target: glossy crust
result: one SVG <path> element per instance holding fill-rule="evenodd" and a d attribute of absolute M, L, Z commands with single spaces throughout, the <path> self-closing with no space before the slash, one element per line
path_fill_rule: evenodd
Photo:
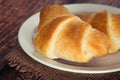
<path fill-rule="evenodd" d="M 63 6 L 59 5 L 53 5 L 46 7 L 41 10 L 40 17 L 40 24 L 38 26 L 38 31 L 39 31 L 46 25 L 50 22 L 58 17 L 67 15 L 71 15 L 71 14 L 68 10 L 68 9 Z"/>
<path fill-rule="evenodd" d="M 60 58 L 71 61 L 80 62 L 86 62 L 90 61 L 93 57 L 98 57 L 107 55 L 109 46 L 109 41 L 107 36 L 103 33 L 91 27 L 91 25 L 83 21 L 78 17 L 74 15 L 65 15 L 56 18 L 47 23 L 41 30 L 42 31 L 38 31 L 38 33 L 34 40 L 34 45 L 36 49 L 39 53 L 41 53 L 47 57 L 51 59 Z"/>
<path fill-rule="evenodd" d="M 38 52 L 42 52 L 42 53 L 50 58 L 54 58 L 57 57 L 53 54 L 55 53 L 51 51 L 53 51 L 54 44 L 53 46 L 55 40 L 57 36 L 60 32 L 64 26 L 64 24 L 65 24 L 71 20 L 72 19 L 77 17 L 73 16 L 65 16 L 63 17 L 59 17 L 51 22 L 52 23 L 47 24 L 37 35 L 37 36 L 34 41 L 35 46 Z"/>
<path fill-rule="evenodd" d="M 79 17 L 84 21 L 88 23 L 91 22 L 91 21 L 95 15 L 94 13 L 90 13 L 86 14 L 81 14 L 75 15 Z"/>
<path fill-rule="evenodd" d="M 98 30 L 103 32 L 108 36 L 110 40 L 110 44 L 109 53 L 113 53 L 117 52 L 120 48 L 120 15 L 118 14 L 111 14 L 107 11 L 100 11 L 102 12 L 98 12 L 94 13 L 94 16 L 91 15 L 93 14 L 82 15 L 82 13 L 80 17 L 79 15 L 79 17 L 92 25 L 92 27 Z M 92 16 L 92 20 L 91 18 Z"/>

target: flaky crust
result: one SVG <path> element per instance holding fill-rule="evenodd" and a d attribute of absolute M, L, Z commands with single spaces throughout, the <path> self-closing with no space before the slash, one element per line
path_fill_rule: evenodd
<path fill-rule="evenodd" d="M 107 36 L 103 33 L 91 27 L 91 25 L 85 22 L 78 17 L 70 13 L 69 14 L 71 15 L 66 15 L 62 16 L 59 14 L 56 16 L 60 16 L 55 18 L 48 17 L 52 19 L 46 19 L 51 21 L 47 23 L 46 22 L 43 28 L 39 31 L 38 29 L 38 33 L 34 40 L 34 45 L 36 50 L 40 53 L 41 53 L 47 57 L 51 59 L 60 58 L 71 61 L 80 62 L 86 62 L 90 61 L 93 57 L 98 57 L 107 55 L 109 46 L 109 41 Z M 44 18 L 41 14 L 40 17 L 43 17 L 44 20 Z M 41 21 L 39 25 L 42 24 Z M 63 8 L 65 7 L 60 7 Z M 57 9 L 59 9 L 58 7 Z M 50 13 L 52 13 L 51 11 Z"/>
<path fill-rule="evenodd" d="M 37 35 L 37 36 L 34 40 L 34 44 L 37 50 L 38 51 L 43 53 L 43 54 L 51 58 L 53 57 L 54 58 L 53 56 L 50 57 L 49 54 L 49 53 L 54 54 L 50 52 L 51 50 L 50 51 L 51 46 L 55 46 L 51 43 L 54 43 L 57 32 L 58 34 L 59 29 L 60 29 L 65 25 L 61 26 L 61 25 L 66 23 L 66 21 L 72 19 L 73 18 L 77 18 L 74 16 L 67 16 L 63 17 L 59 17 L 54 20 L 50 23 L 45 26 Z"/>
<path fill-rule="evenodd" d="M 94 16 L 91 15 L 93 14 L 82 15 L 81 13 L 79 17 L 83 20 L 91 24 L 93 28 L 94 28 L 105 33 L 109 38 L 110 40 L 110 44 L 109 53 L 113 53 L 117 52 L 120 48 L 120 15 L 118 14 L 112 14 L 107 11 L 100 11 L 102 12 L 98 12 L 94 13 Z"/>
<path fill-rule="evenodd" d="M 57 5 L 51 5 L 53 6 L 49 6 L 42 9 L 40 15 L 40 24 L 38 26 L 38 31 L 39 31 L 46 25 L 50 22 L 58 17 L 64 16 L 67 15 L 71 15 L 71 14 L 68 10 L 68 9 L 63 6 Z"/>

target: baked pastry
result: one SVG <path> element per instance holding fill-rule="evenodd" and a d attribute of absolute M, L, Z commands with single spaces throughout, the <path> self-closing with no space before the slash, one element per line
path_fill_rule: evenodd
<path fill-rule="evenodd" d="M 120 48 L 120 15 L 118 14 L 112 14 L 107 11 L 100 11 L 102 12 L 97 12 L 92 14 L 88 14 L 84 15 L 85 14 L 78 15 L 81 19 L 91 24 L 93 28 L 95 28 L 100 31 L 104 32 L 108 36 L 110 40 L 110 44 L 109 53 L 113 53 L 117 52 Z"/>
<path fill-rule="evenodd" d="M 69 11 L 68 9 L 63 6 L 55 5 L 51 5 L 53 6 L 46 7 L 42 9 L 40 13 L 40 17 L 38 18 L 40 18 L 40 22 L 38 27 L 38 31 L 40 31 L 43 27 L 56 18 L 59 17 L 67 15 L 72 15 Z"/>
<path fill-rule="evenodd" d="M 80 62 L 86 62 L 90 61 L 93 57 L 98 57 L 107 55 L 109 46 L 109 42 L 108 38 L 104 33 L 97 30 L 91 27 L 91 25 L 85 22 L 78 17 L 74 15 L 67 15 L 66 16 L 66 12 L 64 16 L 61 16 L 61 14 L 56 15 L 57 17 L 51 20 L 52 19 L 46 19 L 51 21 L 48 21 L 48 23 L 45 23 L 44 27 L 41 28 L 40 23 L 41 24 L 42 24 L 40 21 L 38 29 L 42 28 L 41 29 L 40 31 L 38 30 L 38 33 L 34 40 L 34 45 L 36 50 L 40 53 L 51 59 L 54 59 L 59 58 L 71 61 Z M 59 8 L 57 9 L 58 6 L 66 9 L 65 7 L 58 5 L 57 4 L 56 9 L 59 10 Z M 44 19 L 44 17 L 40 15 L 40 19 Z M 72 13 L 67 13 L 67 14 L 71 14 Z M 43 14 L 46 13 L 45 11 Z M 52 17 L 47 17 L 50 18 Z M 47 8 L 49 8 L 48 6 Z M 45 7 L 44 9 L 46 9 Z M 51 11 L 50 13 L 52 13 Z M 47 16 L 49 16 L 48 14 Z"/>

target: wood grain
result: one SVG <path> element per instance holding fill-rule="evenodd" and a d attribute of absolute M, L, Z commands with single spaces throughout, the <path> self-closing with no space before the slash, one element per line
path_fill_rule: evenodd
<path fill-rule="evenodd" d="M 19 44 L 17 38 L 18 32 L 20 27 L 25 20 L 29 17 L 35 13 L 40 11 L 41 9 L 42 8 L 49 5 L 59 3 L 57 4 L 65 3 L 65 1 L 55 0 L 51 1 L 47 0 L 20 0 L 21 1 L 15 0 L 1 0 L 0 3 L 0 61 L 4 56 L 5 55 L 19 46 Z M 71 1 L 67 1 L 68 3 Z"/>
<path fill-rule="evenodd" d="M 43 7 L 54 4 L 63 4 L 80 3 L 87 3 L 100 4 L 112 6 L 120 8 L 120 1 L 118 0 L 0 0 L 0 67 L 1 65 L 0 69 L 2 69 L 7 63 L 7 61 L 3 58 L 6 57 L 8 54 L 9 56 L 11 52 L 15 51 L 19 51 L 19 53 L 24 53 L 21 48 L 18 42 L 18 32 L 20 27 L 25 20 L 29 17 L 35 13 L 40 11 Z M 3 73 L 1 74 L 0 75 L 0 80 L 23 80 L 23 77 L 25 80 L 28 80 L 31 78 L 25 77 L 27 76 L 25 75 L 31 75 L 29 74 L 31 73 L 23 73 L 18 72 L 13 68 L 8 67 L 9 65 L 3 69 L 0 73 Z M 113 74 L 106 74 L 110 77 L 106 77 L 106 75 L 100 75 L 97 77 L 93 77 L 94 75 L 90 76 L 86 76 L 88 77 L 81 75 L 82 76 L 82 80 L 95 80 L 104 77 L 104 80 L 115 80 L 120 79 L 120 72 L 117 72 Z M 50 79 L 46 79 L 42 77 L 42 75 L 41 74 L 41 78 L 35 78 L 33 75 L 32 77 L 31 80 L 52 80 Z M 10 75 L 11 73 L 12 77 L 14 74 L 14 78 L 9 78 L 4 76 Z M 61 76 L 58 72 L 59 78 L 58 80 L 62 80 Z M 68 76 L 66 75 L 62 75 L 64 76 L 66 80 L 69 78 L 67 78 Z M 114 75 L 115 77 L 111 76 Z M 79 79 L 80 77 L 76 78 Z M 76 74 L 71 74 L 74 75 Z M 9 59 L 11 59 L 10 57 Z M 55 76 L 54 74 L 53 76 Z M 32 75 L 32 72 L 31 74 Z M 15 77 L 16 76 L 18 77 Z"/>
<path fill-rule="evenodd" d="M 4 60 L 4 55 L 5 57 L 8 53 L 17 49 L 20 48 L 18 41 L 18 35 L 17 37 L 19 29 L 23 22 L 29 17 L 35 13 L 40 11 L 41 9 L 42 8 L 49 5 L 56 4 L 61 4 L 70 3 L 73 1 L 71 0 L 65 0 L 67 1 L 61 0 L 51 0 L 53 1 L 47 0 L 0 0 L 0 71 L 7 63 L 8 62 Z M 2 74 L 0 80 L 2 80 L 2 77 L 3 79 L 4 80 L 9 80 L 9 78 L 3 76 L 6 76 L 6 74 Z M 7 72 L 7 70 L 10 75 L 9 71 L 11 71 L 12 70 L 9 70 L 5 68 L 6 69 L 3 69 L 1 73 Z M 14 72 L 14 71 L 11 72 L 15 73 Z M 10 67 L 9 69 L 11 69 Z"/>
<path fill-rule="evenodd" d="M 120 8 L 118 7 L 120 7 L 120 1 L 118 0 L 76 0 L 77 3 L 86 3 L 99 4 L 111 6 Z"/>

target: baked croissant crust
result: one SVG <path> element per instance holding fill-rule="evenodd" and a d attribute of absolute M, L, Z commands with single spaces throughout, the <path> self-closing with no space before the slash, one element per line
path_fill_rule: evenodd
<path fill-rule="evenodd" d="M 69 11 L 68 9 L 63 6 L 55 5 L 50 6 L 46 7 L 41 10 L 40 17 L 39 16 L 40 22 L 38 27 L 38 31 L 39 31 L 49 23 L 53 20 L 57 18 L 58 17 L 59 17 L 67 15 L 72 15 Z"/>
<path fill-rule="evenodd" d="M 107 11 L 100 11 L 102 12 L 98 12 L 84 15 L 84 14 L 77 15 L 80 17 L 80 18 L 86 22 L 90 23 L 92 27 L 100 31 L 105 33 L 108 37 L 110 41 L 110 47 L 108 52 L 110 53 L 114 53 L 118 51 L 120 48 L 120 14 L 112 14 Z"/>
<path fill-rule="evenodd" d="M 34 45 L 36 50 L 41 54 L 42 54 L 47 57 L 51 59 L 54 59 L 59 58 L 71 61 L 80 62 L 86 62 L 90 61 L 93 57 L 99 57 L 107 55 L 109 47 L 109 40 L 107 36 L 104 33 L 97 30 L 91 27 L 91 25 L 85 22 L 78 17 L 72 14 L 64 7 L 60 5 L 54 5 L 52 6 L 47 6 L 49 7 L 44 8 L 46 10 L 46 8 L 48 9 L 47 11 L 48 12 L 53 13 L 54 13 L 52 18 L 51 18 L 49 13 L 47 15 L 47 17 L 45 16 L 40 15 L 40 19 L 41 19 L 38 27 L 38 31 L 37 35 L 34 40 Z M 58 12 L 60 7 L 64 9 L 61 10 L 65 10 L 65 13 L 67 10 L 67 13 L 61 15 L 61 14 L 56 15 L 57 13 L 54 12 Z M 44 27 L 43 25 L 41 26 L 42 23 L 41 23 L 43 19 L 48 20 L 50 20 L 45 22 Z M 42 14 L 46 14 L 46 12 L 44 10 L 41 10 L 45 12 L 41 12 Z M 57 11 L 52 10 L 54 7 Z M 50 9 L 47 8 L 53 8 L 52 9 Z M 62 12 L 64 13 L 64 11 Z M 55 17 L 54 16 L 55 13 Z M 48 18 L 50 19 L 47 19 Z"/>

